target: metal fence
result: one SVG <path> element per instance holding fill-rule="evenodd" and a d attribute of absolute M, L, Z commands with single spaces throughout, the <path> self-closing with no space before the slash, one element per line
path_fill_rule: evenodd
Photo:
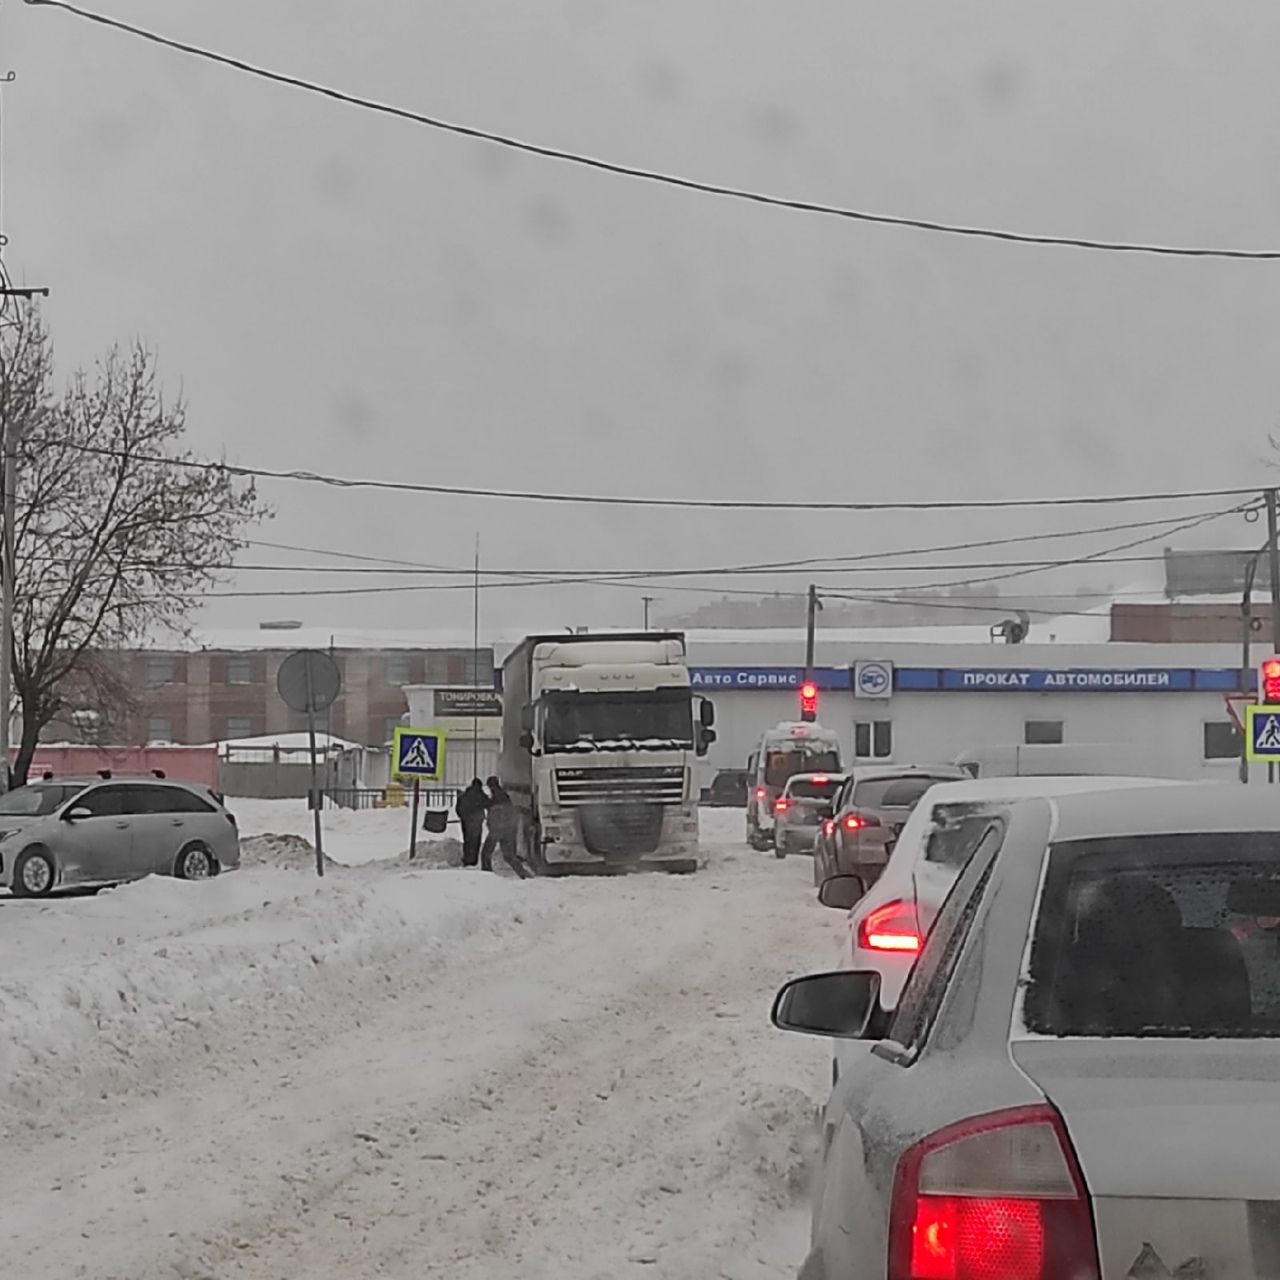
<path fill-rule="evenodd" d="M 383 807 L 387 797 L 387 789 L 359 787 L 332 787 L 325 790 L 326 799 L 337 807 L 357 811 Z M 435 809 L 445 809 L 451 813 L 458 793 L 456 788 L 439 787 L 435 788 L 425 788 L 420 791 L 420 808 L 424 811 Z M 404 808 L 411 804 L 411 791 L 407 787 L 403 793 Z"/>

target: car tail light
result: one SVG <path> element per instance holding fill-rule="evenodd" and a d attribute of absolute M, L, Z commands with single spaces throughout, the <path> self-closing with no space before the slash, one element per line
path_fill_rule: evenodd
<path fill-rule="evenodd" d="M 834 833 L 835 825 L 834 819 L 825 819 L 823 825 L 823 834 L 829 837 Z"/>
<path fill-rule="evenodd" d="M 1098 1280 L 1099 1262 L 1087 1192 L 1066 1131 L 1056 1111 L 1046 1104 L 995 1112 L 948 1127 L 920 1141 L 903 1155 L 896 1169 L 889 1227 L 888 1280 Z"/>
<path fill-rule="evenodd" d="M 756 798 L 759 799 L 764 799 L 766 796 L 766 789 L 762 787 L 758 787 L 755 792 Z"/>
<path fill-rule="evenodd" d="M 238 827 L 237 819 L 234 814 L 229 810 L 224 810 L 226 818 L 233 827 Z"/>
<path fill-rule="evenodd" d="M 919 953 L 923 942 L 914 903 L 895 900 L 873 910 L 857 925 L 857 946 L 875 951 Z"/>
<path fill-rule="evenodd" d="M 847 831 L 855 831 L 865 828 L 881 826 L 879 819 L 873 816 L 863 816 L 849 813 L 843 820 L 843 825 Z"/>
<path fill-rule="evenodd" d="M 778 798 L 775 802 L 774 806 L 775 812 L 782 813 L 786 811 L 788 807 L 788 802 L 786 798 Z"/>

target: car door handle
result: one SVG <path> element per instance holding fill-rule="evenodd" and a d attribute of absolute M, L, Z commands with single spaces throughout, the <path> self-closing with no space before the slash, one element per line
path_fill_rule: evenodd
<path fill-rule="evenodd" d="M 129 826 L 128 821 L 120 820 L 115 823 L 115 826 L 119 829 L 125 829 Z"/>
<path fill-rule="evenodd" d="M 180 827 L 184 825 L 184 821 L 180 818 L 171 818 L 171 825 Z"/>

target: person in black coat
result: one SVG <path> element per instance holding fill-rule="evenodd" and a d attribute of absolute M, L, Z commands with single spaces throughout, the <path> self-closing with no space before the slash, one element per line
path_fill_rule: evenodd
<path fill-rule="evenodd" d="M 473 780 L 458 796 L 454 807 L 461 825 L 463 842 L 463 867 L 474 867 L 480 859 L 484 870 L 492 870 L 491 859 L 492 847 L 484 838 L 485 819 L 491 803 L 479 778 Z"/>
<path fill-rule="evenodd" d="M 520 857 L 518 842 L 519 816 L 511 799 L 497 777 L 490 777 L 487 782 L 489 792 L 488 835 L 485 841 L 483 856 L 491 860 L 493 849 L 497 847 L 510 867 L 522 878 L 528 878 L 532 873 Z"/>

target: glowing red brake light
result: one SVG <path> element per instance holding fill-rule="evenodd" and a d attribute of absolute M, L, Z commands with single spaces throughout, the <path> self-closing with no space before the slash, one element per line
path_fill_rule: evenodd
<path fill-rule="evenodd" d="M 859 922 L 857 928 L 857 946 L 874 951 L 910 953 L 919 953 L 923 941 L 918 928 L 916 911 L 912 902 L 894 901 L 875 909 Z"/>
<path fill-rule="evenodd" d="M 824 784 L 830 781 L 826 775 L 814 774 L 811 780 L 814 784 Z"/>
<path fill-rule="evenodd" d="M 1099 1264 L 1086 1192 L 1066 1130 L 1053 1107 L 1040 1105 L 992 1113 L 944 1129 L 920 1141 L 903 1156 L 896 1171 L 890 1215 L 888 1280 L 1098 1280 Z"/>
<path fill-rule="evenodd" d="M 758 787 L 755 793 L 757 799 L 764 799 L 767 793 L 765 787 Z"/>
<path fill-rule="evenodd" d="M 866 825 L 862 819 L 855 815 L 847 815 L 844 820 L 844 828 L 850 831 L 856 831 Z"/>
<path fill-rule="evenodd" d="M 834 819 L 826 819 L 823 824 L 823 832 L 825 836 L 830 836 L 834 833 L 835 825 Z"/>
<path fill-rule="evenodd" d="M 774 803 L 775 812 L 781 813 L 787 810 L 789 802 L 785 797 L 780 797 Z"/>

